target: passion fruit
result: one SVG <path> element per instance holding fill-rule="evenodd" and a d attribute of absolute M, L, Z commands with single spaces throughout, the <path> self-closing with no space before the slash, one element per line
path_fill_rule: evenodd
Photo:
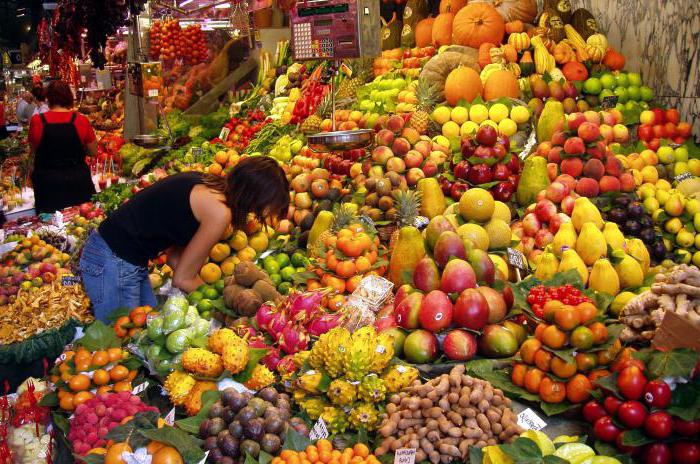
<path fill-rule="evenodd" d="M 282 444 L 279 436 L 277 435 L 268 433 L 263 436 L 260 442 L 261 449 L 270 454 L 275 456 L 280 449 Z"/>
<path fill-rule="evenodd" d="M 215 402 L 211 407 L 208 413 L 208 417 L 211 418 L 216 418 L 223 417 L 224 407 L 224 405 L 220 402 Z"/>
<path fill-rule="evenodd" d="M 285 426 L 286 422 L 278 417 L 270 417 L 265 419 L 264 425 L 265 431 L 269 434 L 282 434 L 285 430 Z"/>
<path fill-rule="evenodd" d="M 239 411 L 236 417 L 241 423 L 244 427 L 253 419 L 258 417 L 254 409 L 250 406 L 246 406 Z"/>
<path fill-rule="evenodd" d="M 256 418 L 251 420 L 246 424 L 245 424 L 243 432 L 245 437 L 259 442 L 264 434 L 265 430 L 264 425 L 264 420 L 260 418 Z"/>
<path fill-rule="evenodd" d="M 231 422 L 228 428 L 230 434 L 234 437 L 239 439 L 243 437 L 243 427 L 239 421 L 234 421 L 232 422 Z"/>
<path fill-rule="evenodd" d="M 270 403 L 275 404 L 277 403 L 279 396 L 278 392 L 272 387 L 267 387 L 258 392 L 258 397 Z"/>
<path fill-rule="evenodd" d="M 256 458 L 259 456 L 260 450 L 260 445 L 255 441 L 248 439 L 242 442 L 240 446 L 240 451 L 242 455 L 249 454 L 251 457 Z"/>

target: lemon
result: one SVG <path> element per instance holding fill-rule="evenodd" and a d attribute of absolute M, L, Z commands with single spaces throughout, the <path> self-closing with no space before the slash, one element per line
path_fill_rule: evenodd
<path fill-rule="evenodd" d="M 514 135 L 517 131 L 517 124 L 511 119 L 507 118 L 502 120 L 498 123 L 498 129 L 499 133 L 510 137 L 510 136 Z"/>
<path fill-rule="evenodd" d="M 484 226 L 484 229 L 487 233 L 489 237 L 489 250 L 505 248 L 510 245 L 511 234 L 510 225 L 501 219 L 493 219 Z"/>
<path fill-rule="evenodd" d="M 687 163 L 689 169 L 692 175 L 696 176 L 700 176 L 700 159 L 692 158 L 694 159 L 690 159 Z"/>
<path fill-rule="evenodd" d="M 510 225 L 511 219 L 511 212 L 508 206 L 504 203 L 500 201 L 495 201 L 494 210 L 492 217 L 494 219 L 500 219 L 504 221 Z"/>
<path fill-rule="evenodd" d="M 257 253 L 261 253 L 267 249 L 269 243 L 269 239 L 266 233 L 261 231 L 250 237 L 249 242 L 249 246 L 254 249 Z"/>
<path fill-rule="evenodd" d="M 476 248 L 487 251 L 489 247 L 489 236 L 482 226 L 471 223 L 461 225 L 457 230 L 457 233 L 463 241 L 466 240 L 470 240 Z"/>
<path fill-rule="evenodd" d="M 451 111 L 449 107 L 442 106 L 435 108 L 431 116 L 434 121 L 439 124 L 444 124 L 450 120 L 451 116 Z"/>
<path fill-rule="evenodd" d="M 674 158 L 676 162 L 687 162 L 689 158 L 689 153 L 686 147 L 682 146 L 677 148 L 674 151 Z"/>
<path fill-rule="evenodd" d="M 679 161 L 681 162 L 676 162 L 674 166 L 674 176 L 678 176 L 684 173 L 690 172 L 689 171 L 689 167 L 687 162 Z"/>
<path fill-rule="evenodd" d="M 514 106 L 511 110 L 510 114 L 510 118 L 518 124 L 522 124 L 526 122 L 530 119 L 530 112 L 527 106 Z"/>
<path fill-rule="evenodd" d="M 673 147 L 668 146 L 659 147 L 656 153 L 658 157 L 660 162 L 664 164 L 670 164 L 675 160 Z"/>
<path fill-rule="evenodd" d="M 459 106 L 451 109 L 451 120 L 456 123 L 460 125 L 466 122 L 469 118 L 469 111 L 464 107 Z"/>
<path fill-rule="evenodd" d="M 680 246 L 684 248 L 689 248 L 693 246 L 695 241 L 695 238 L 694 234 L 683 228 L 678 233 L 676 236 L 676 243 Z"/>
<path fill-rule="evenodd" d="M 486 106 L 481 104 L 477 104 L 472 106 L 469 110 L 469 119 L 473 122 L 479 124 L 488 119 L 489 116 L 489 112 Z"/>
<path fill-rule="evenodd" d="M 448 138 L 458 137 L 460 133 L 460 127 L 455 121 L 449 121 L 442 125 L 442 135 Z"/>
<path fill-rule="evenodd" d="M 655 166 L 646 166 L 641 169 L 641 173 L 645 182 L 647 182 L 654 183 L 658 181 L 658 172 Z"/>
<path fill-rule="evenodd" d="M 245 232 L 239 230 L 235 232 L 229 241 L 229 245 L 236 251 L 240 251 L 248 245 L 248 238 Z"/>
<path fill-rule="evenodd" d="M 493 104 L 489 110 L 489 118 L 497 123 L 503 120 L 509 116 L 509 112 L 507 106 L 501 103 Z"/>
<path fill-rule="evenodd" d="M 466 121 L 466 122 L 462 124 L 460 130 L 460 134 L 461 136 L 472 135 L 476 133 L 476 132 L 479 128 L 478 124 L 472 121 Z"/>

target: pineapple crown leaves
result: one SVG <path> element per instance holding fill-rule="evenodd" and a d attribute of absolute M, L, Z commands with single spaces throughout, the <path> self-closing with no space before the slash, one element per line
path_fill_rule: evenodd
<path fill-rule="evenodd" d="M 416 96 L 418 108 L 428 111 L 434 107 L 439 98 L 439 91 L 437 85 L 431 84 L 429 80 L 425 78 L 419 78 L 416 88 Z"/>
<path fill-rule="evenodd" d="M 393 192 L 393 196 L 396 202 L 396 208 L 397 212 L 396 223 L 400 226 L 412 225 L 420 210 L 422 196 L 420 191 L 402 190 L 397 190 Z"/>

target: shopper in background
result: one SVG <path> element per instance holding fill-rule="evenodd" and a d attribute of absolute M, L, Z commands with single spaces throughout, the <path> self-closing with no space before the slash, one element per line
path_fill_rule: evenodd
<path fill-rule="evenodd" d="M 95 192 L 90 170 L 85 161 L 85 155 L 96 156 L 97 146 L 95 134 L 87 118 L 73 110 L 74 98 L 70 87 L 62 81 L 54 81 L 49 84 L 46 94 L 50 111 L 32 117 L 29 130 L 29 142 L 34 155 L 34 170 L 32 176 L 35 200 L 35 209 L 37 214 L 54 212 L 61 209 L 88 201 Z"/>
<path fill-rule="evenodd" d="M 147 262 L 167 250 L 169 264 L 174 270 L 173 285 L 189 293 L 204 283 L 199 276 L 200 268 L 205 262 L 211 249 L 221 238 L 229 226 L 239 230 L 245 228 L 251 214 L 261 223 L 285 216 L 289 203 L 289 187 L 284 171 L 272 158 L 261 156 L 242 159 L 226 177 L 190 172 L 170 176 L 136 194 L 105 220 L 87 240 L 79 264 L 84 287 L 92 303 L 96 318 L 104 321 L 111 312 L 117 308 L 156 304 L 148 276 Z"/>
<path fill-rule="evenodd" d="M 32 94 L 35 100 L 35 108 L 33 114 L 34 115 L 46 113 L 50 109 L 46 101 L 46 93 L 44 87 L 39 85 L 32 88 Z"/>
<path fill-rule="evenodd" d="M 17 103 L 16 111 L 16 115 L 17 119 L 20 124 L 26 124 L 34 114 L 35 104 L 33 95 L 29 92 L 23 92 L 20 96 Z"/>

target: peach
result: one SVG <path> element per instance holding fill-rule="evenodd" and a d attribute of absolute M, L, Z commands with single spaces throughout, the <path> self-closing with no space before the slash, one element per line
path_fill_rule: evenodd
<path fill-rule="evenodd" d="M 543 249 L 553 241 L 553 234 L 549 229 L 543 228 L 538 231 L 535 235 L 535 244 L 538 249 Z"/>
<path fill-rule="evenodd" d="M 610 126 L 614 126 L 617 122 L 616 118 L 614 114 L 608 111 L 605 111 L 600 113 L 602 117 L 604 123 L 610 125 Z"/>
<path fill-rule="evenodd" d="M 561 212 L 554 215 L 550 218 L 548 230 L 553 234 L 556 234 L 562 224 L 566 222 L 570 222 L 571 220 L 569 216 L 562 212 Z M 571 197 L 566 197 L 569 198 Z"/>
<path fill-rule="evenodd" d="M 422 170 L 426 177 L 432 177 L 436 175 L 438 170 L 438 167 L 435 161 L 431 160 L 426 160 L 422 168 Z"/>
<path fill-rule="evenodd" d="M 399 133 L 403 129 L 405 125 L 405 121 L 403 117 L 398 115 L 393 115 L 388 118 L 386 123 L 386 127 L 390 130 L 395 133 Z"/>
<path fill-rule="evenodd" d="M 411 149 L 411 145 L 407 139 L 403 138 L 398 138 L 393 141 L 392 147 L 392 151 L 398 156 L 402 156 L 406 154 Z"/>
<path fill-rule="evenodd" d="M 553 146 L 551 142 L 547 141 L 546 141 L 539 144 L 536 153 L 542 157 L 546 157 Z"/>
<path fill-rule="evenodd" d="M 387 160 L 386 164 L 388 172 L 394 172 L 401 173 L 405 171 L 406 167 L 405 163 L 402 158 L 396 157 L 392 157 Z"/>
<path fill-rule="evenodd" d="M 554 203 L 559 204 L 563 199 L 570 192 L 569 186 L 563 183 L 555 181 L 547 187 L 546 192 L 546 198 Z"/>
<path fill-rule="evenodd" d="M 536 217 L 542 222 L 548 222 L 553 215 L 557 213 L 557 207 L 552 201 L 545 198 L 541 200 L 536 203 L 535 212 Z"/>
<path fill-rule="evenodd" d="M 377 118 L 374 129 L 378 131 L 387 127 L 386 126 L 388 121 L 388 115 L 382 115 Z"/>
<path fill-rule="evenodd" d="M 535 242 L 534 237 L 526 236 L 521 239 L 521 244 L 523 253 L 526 254 L 530 253 L 534 248 L 535 246 Z"/>
<path fill-rule="evenodd" d="M 428 140 L 420 140 L 415 144 L 414 149 L 416 151 L 420 153 L 423 157 L 423 158 L 427 158 L 430 154 L 432 146 L 432 143 Z"/>
<path fill-rule="evenodd" d="M 404 160 L 407 168 L 411 168 L 418 167 L 423 163 L 424 157 L 419 151 L 415 150 L 411 150 L 404 156 Z"/>
<path fill-rule="evenodd" d="M 567 139 L 567 135 L 564 132 L 560 131 L 555 131 L 552 135 L 552 145 L 557 146 L 564 146 Z"/>
<path fill-rule="evenodd" d="M 567 192 L 565 196 L 575 189 L 576 182 L 575 178 L 568 174 L 560 174 L 555 180 L 555 182 L 558 182 L 563 184 L 568 187 Z"/>
<path fill-rule="evenodd" d="M 612 176 L 619 177 L 623 169 L 621 161 L 616 157 L 611 155 L 606 158 L 605 167 L 605 174 Z"/>
<path fill-rule="evenodd" d="M 548 163 L 547 166 L 548 175 L 550 182 L 554 180 L 557 177 L 558 173 L 558 164 L 554 163 Z"/>
<path fill-rule="evenodd" d="M 412 146 L 417 143 L 420 139 L 420 133 L 415 129 L 411 127 L 406 127 L 401 131 L 401 136 L 409 141 L 409 142 Z"/>
<path fill-rule="evenodd" d="M 621 124 L 615 124 L 613 127 L 613 134 L 615 142 L 624 143 L 629 140 L 629 133 L 628 129 L 625 125 Z"/>
<path fill-rule="evenodd" d="M 568 138 L 564 144 L 564 152 L 571 155 L 581 155 L 585 153 L 586 147 L 584 141 L 579 137 L 572 137 Z"/>
<path fill-rule="evenodd" d="M 523 231 L 526 236 L 533 237 L 537 232 L 537 231 L 541 229 L 541 222 L 538 217 L 535 213 L 526 214 L 522 221 Z"/>
<path fill-rule="evenodd" d="M 594 197 L 598 195 L 599 191 L 599 183 L 594 179 L 586 177 L 579 179 L 576 188 L 576 192 L 581 195 L 587 197 Z"/>
<path fill-rule="evenodd" d="M 585 116 L 586 121 L 593 123 L 600 124 L 601 120 L 599 113 L 595 111 L 590 110 L 583 112 L 584 118 Z"/>
<path fill-rule="evenodd" d="M 552 148 L 547 155 L 547 161 L 551 163 L 557 163 L 557 164 L 561 162 L 561 157 L 562 147 L 558 146 Z"/>
<path fill-rule="evenodd" d="M 395 137 L 394 133 L 387 129 L 382 129 L 377 133 L 376 137 L 376 141 L 377 145 L 382 146 L 391 146 L 394 141 Z"/>
<path fill-rule="evenodd" d="M 636 186 L 634 178 L 632 174 L 628 173 L 624 173 L 619 176 L 620 186 L 621 191 L 626 192 L 630 192 L 634 191 Z"/>
<path fill-rule="evenodd" d="M 583 171 L 583 176 L 592 178 L 596 180 L 600 179 L 605 173 L 605 168 L 602 162 L 598 159 L 593 158 L 588 160 L 584 166 Z"/>
<path fill-rule="evenodd" d="M 566 118 L 568 128 L 573 131 L 578 129 L 580 125 L 587 121 L 583 113 L 579 112 L 574 112 L 576 113 L 569 114 Z"/>
<path fill-rule="evenodd" d="M 448 154 L 442 151 L 436 150 L 435 150 L 430 153 L 429 158 L 429 159 L 433 161 L 437 164 L 439 165 L 444 163 L 448 158 Z"/>
<path fill-rule="evenodd" d="M 561 172 L 575 178 L 580 176 L 583 170 L 583 161 L 579 158 L 567 158 L 562 161 L 561 166 Z"/>
<path fill-rule="evenodd" d="M 614 139 L 614 134 L 613 127 L 609 125 L 605 124 L 603 124 L 599 126 L 599 130 L 600 134 L 607 143 L 611 143 Z"/>
<path fill-rule="evenodd" d="M 586 122 L 579 126 L 577 133 L 580 138 L 585 142 L 592 142 L 598 139 L 600 132 L 599 125 L 594 123 Z"/>
<path fill-rule="evenodd" d="M 560 206 L 562 211 L 565 215 L 570 216 L 574 207 L 575 199 L 579 196 L 573 192 L 571 194 L 565 197 L 562 201 Z"/>
<path fill-rule="evenodd" d="M 406 181 L 409 186 L 415 186 L 419 180 L 425 178 L 425 174 L 424 171 L 417 167 L 411 167 L 408 171 L 406 175 Z"/>
<path fill-rule="evenodd" d="M 616 177 L 606 175 L 599 180 L 600 192 L 604 193 L 612 191 L 619 191 L 621 187 L 620 180 Z"/>
<path fill-rule="evenodd" d="M 394 154 L 390 148 L 385 146 L 378 146 L 373 150 L 372 155 L 372 159 L 375 163 L 383 165 L 391 158 L 394 157 Z"/>

